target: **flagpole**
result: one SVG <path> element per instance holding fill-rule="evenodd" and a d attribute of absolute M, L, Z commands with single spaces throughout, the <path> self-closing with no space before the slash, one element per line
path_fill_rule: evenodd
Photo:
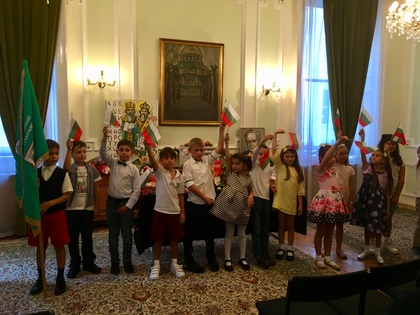
<path fill-rule="evenodd" d="M 45 267 L 45 254 L 43 242 L 43 237 L 42 232 L 43 234 L 42 227 L 42 216 L 41 214 L 40 224 L 41 222 L 39 234 L 39 249 L 40 257 L 41 273 L 43 286 L 43 290 L 44 298 L 47 298 L 48 296 L 47 284 L 46 280 Z"/>

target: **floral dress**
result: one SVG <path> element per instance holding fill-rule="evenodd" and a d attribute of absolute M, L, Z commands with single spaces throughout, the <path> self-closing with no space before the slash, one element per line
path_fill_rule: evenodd
<path fill-rule="evenodd" d="M 338 179 L 336 171 L 334 168 L 325 168 L 324 174 L 320 175 L 317 174 L 318 183 L 320 188 L 318 192 L 312 200 L 307 213 L 307 221 L 315 223 L 328 224 L 344 223 L 349 221 L 349 211 L 344 201 L 340 191 L 341 190 L 338 184 Z"/>
<path fill-rule="evenodd" d="M 368 231 L 382 234 L 386 233 L 388 226 L 386 212 L 387 206 L 385 189 L 387 180 L 387 175 L 386 171 L 381 173 L 377 172 L 378 177 L 378 181 L 375 187 L 371 186 L 372 177 L 370 166 L 364 173 L 363 182 L 356 196 L 354 204 L 354 210 L 351 216 L 351 224 L 354 225 L 366 228 Z"/>

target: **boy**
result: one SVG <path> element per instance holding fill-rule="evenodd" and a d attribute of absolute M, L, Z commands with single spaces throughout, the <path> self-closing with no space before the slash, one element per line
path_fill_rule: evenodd
<path fill-rule="evenodd" d="M 66 210 L 67 223 L 70 239 L 68 246 L 71 259 L 67 278 L 75 278 L 80 270 L 81 258 L 79 251 L 79 234 L 81 234 L 82 244 L 83 270 L 96 274 L 102 271 L 95 263 L 96 256 L 93 251 L 93 242 L 92 238 L 94 222 L 94 209 L 99 209 L 99 182 L 102 178 L 96 168 L 86 163 L 86 144 L 82 141 L 73 141 L 69 138 L 66 144 L 68 149 L 64 163 L 64 168 L 69 174 L 74 193 L 70 195 Z M 72 156 L 74 163 L 70 164 Z"/>
<path fill-rule="evenodd" d="M 174 169 L 174 165 L 176 161 L 176 153 L 172 148 L 168 147 L 163 148 L 159 153 L 160 166 L 156 160 L 149 144 L 144 141 L 150 162 L 151 162 L 156 180 L 156 201 L 154 209 L 152 225 L 150 237 L 154 242 L 153 247 L 153 256 L 154 262 L 149 277 L 150 281 L 159 279 L 160 269 L 160 259 L 162 242 L 169 234 L 171 255 L 172 261 L 170 270 L 177 278 L 181 278 L 185 276 L 181 266 L 177 264 L 178 250 L 178 241 L 184 238 L 184 225 L 185 220 L 184 199 L 184 180 L 179 171 Z"/>
<path fill-rule="evenodd" d="M 210 168 L 219 157 L 223 149 L 223 142 L 225 125 L 221 123 L 219 129 L 218 147 L 208 156 L 204 156 L 204 144 L 202 139 L 198 138 L 191 139 L 189 143 L 188 151 L 191 155 L 190 159 L 183 164 L 183 174 L 188 192 L 188 199 L 186 205 L 186 216 L 188 219 L 185 226 L 184 253 L 184 270 L 196 273 L 203 273 L 205 269 L 194 261 L 193 254 L 193 236 L 202 235 L 206 245 L 206 256 L 211 271 L 215 272 L 219 271 L 219 266 L 216 260 L 213 230 L 214 224 L 211 223 L 217 219 L 209 212 L 216 196 Z"/>
<path fill-rule="evenodd" d="M 109 132 L 108 127 L 106 126 L 102 129 L 103 135 L 100 148 L 100 156 L 111 169 L 106 206 L 107 223 L 109 230 L 109 234 L 108 239 L 111 258 L 111 266 L 110 273 L 116 275 L 120 273 L 118 243 L 120 231 L 123 239 L 123 265 L 126 273 L 134 273 L 134 268 L 131 261 L 132 241 L 133 207 L 136 203 L 139 197 L 141 184 L 139 170 L 130 161 L 134 149 L 132 143 L 128 140 L 120 140 L 117 144 L 117 158 L 113 158 L 106 150 L 106 144 Z"/>
<path fill-rule="evenodd" d="M 70 241 L 68 233 L 65 213 L 66 203 L 73 189 L 68 175 L 66 171 L 56 165 L 59 159 L 59 155 L 60 145 L 54 140 L 48 139 L 47 143 L 49 151 L 49 157 L 37 171 L 39 183 L 39 192 L 41 216 L 42 233 L 44 249 L 44 258 L 48 242 L 48 238 L 51 237 L 51 242 L 55 250 L 58 270 L 54 292 L 56 296 L 62 294 L 66 291 L 66 285 L 64 277 L 65 260 L 66 260 L 65 246 Z M 31 296 L 40 293 L 43 289 L 41 261 L 41 254 L 39 244 L 39 236 L 34 237 L 31 228 L 29 228 L 28 235 L 28 245 L 37 247 L 36 255 L 37 259 L 38 274 L 39 276 L 36 282 L 32 287 L 30 292 Z"/>

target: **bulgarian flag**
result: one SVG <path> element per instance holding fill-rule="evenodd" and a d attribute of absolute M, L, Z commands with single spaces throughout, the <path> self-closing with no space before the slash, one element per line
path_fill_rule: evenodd
<path fill-rule="evenodd" d="M 268 148 L 262 157 L 261 156 L 260 162 L 260 166 L 263 171 L 270 163 L 269 155 L 269 151 Z"/>
<path fill-rule="evenodd" d="M 104 120 L 104 125 L 109 125 L 117 127 L 119 127 L 121 126 L 114 112 L 111 108 L 111 106 L 107 105 L 106 108 Z"/>
<path fill-rule="evenodd" d="M 116 115 L 115 114 L 113 110 L 111 113 L 110 122 L 109 120 L 109 125 L 116 126 L 114 127 L 119 127 L 121 126 L 118 120 L 117 119 Z"/>
<path fill-rule="evenodd" d="M 360 141 L 354 140 L 353 140 L 356 146 L 360 148 L 361 152 L 364 154 L 369 154 L 377 150 L 378 150 L 378 148 L 374 146 L 367 146 L 366 143 Z"/>
<path fill-rule="evenodd" d="M 144 188 L 147 183 L 149 182 L 153 175 L 153 173 L 148 169 L 146 169 L 140 177 L 141 188 Z"/>
<path fill-rule="evenodd" d="M 68 138 L 70 139 L 74 139 L 74 141 L 79 141 L 81 137 L 82 133 L 82 130 L 76 120 L 72 117 L 70 123 L 70 132 Z"/>
<path fill-rule="evenodd" d="M 338 107 L 335 114 L 334 120 L 333 120 L 335 125 L 337 126 L 339 130 L 341 130 L 340 115 Z"/>
<path fill-rule="evenodd" d="M 406 145 L 406 140 L 403 131 L 400 126 L 399 124 L 395 132 L 394 133 L 392 140 L 398 143 L 401 143 L 402 145 Z"/>
<path fill-rule="evenodd" d="M 290 133 L 289 131 L 289 135 L 291 142 L 290 149 L 299 150 L 302 146 L 302 144 L 299 135 L 295 133 Z"/>
<path fill-rule="evenodd" d="M 225 102 L 223 110 L 221 117 L 224 124 L 228 126 L 231 126 L 240 119 L 240 117 L 229 103 L 228 103 L 226 99 Z"/>
<path fill-rule="evenodd" d="M 154 123 L 152 122 L 150 122 L 147 126 L 142 132 L 142 135 L 143 133 L 145 139 L 150 146 L 153 146 L 161 137 Z"/>
<path fill-rule="evenodd" d="M 365 127 L 374 121 L 373 119 L 366 110 L 365 110 L 363 106 L 359 117 L 358 123 L 362 126 L 363 129 Z"/>

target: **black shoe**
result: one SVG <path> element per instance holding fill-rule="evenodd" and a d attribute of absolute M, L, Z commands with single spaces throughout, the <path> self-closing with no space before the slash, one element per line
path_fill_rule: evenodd
<path fill-rule="evenodd" d="M 242 268 L 244 270 L 250 270 L 251 268 L 249 264 L 246 259 L 247 258 L 243 258 L 239 260 L 239 264 Z"/>
<path fill-rule="evenodd" d="M 94 274 L 98 274 L 101 273 L 102 269 L 98 266 L 95 264 L 91 264 L 93 265 L 83 266 L 83 270 L 86 271 L 90 272 Z M 67 277 L 69 278 L 68 275 Z"/>
<path fill-rule="evenodd" d="M 32 287 L 30 291 L 31 296 L 32 295 L 35 295 L 41 293 L 43 289 L 43 285 L 42 278 L 38 278 L 36 282 Z"/>
<path fill-rule="evenodd" d="M 194 260 L 188 263 L 184 263 L 183 268 L 184 270 L 189 271 L 195 273 L 204 273 L 206 269 L 198 264 L 194 261 Z"/>
<path fill-rule="evenodd" d="M 208 260 L 208 265 L 209 265 L 212 272 L 216 272 L 220 270 L 219 266 L 216 260 L 217 259 L 212 259 Z"/>
<path fill-rule="evenodd" d="M 67 278 L 71 279 L 75 278 L 80 271 L 80 266 L 78 266 L 70 265 L 69 269 L 67 273 Z"/>
<path fill-rule="evenodd" d="M 225 260 L 224 265 L 224 269 L 229 272 L 232 272 L 233 270 L 233 268 L 231 260 Z"/>
<path fill-rule="evenodd" d="M 412 251 L 415 255 L 420 256 L 420 247 L 414 247 L 413 246 Z"/>
<path fill-rule="evenodd" d="M 289 261 L 293 261 L 294 259 L 294 251 L 292 250 L 287 250 L 286 253 L 286 260 Z"/>
<path fill-rule="evenodd" d="M 276 259 L 280 259 L 279 260 L 283 259 L 283 258 L 285 254 L 285 250 L 281 249 L 279 249 L 276 255 Z"/>
<path fill-rule="evenodd" d="M 269 262 L 264 258 L 263 257 L 258 259 L 257 258 L 257 263 L 260 267 L 264 269 L 268 269 L 270 266 Z"/>
<path fill-rule="evenodd" d="M 55 291 L 54 289 L 54 294 L 57 296 L 62 294 L 66 292 L 66 283 L 64 277 L 57 277 L 56 282 Z"/>
<path fill-rule="evenodd" d="M 134 272 L 134 268 L 131 261 L 128 261 L 123 263 L 125 272 L 128 273 L 132 273 Z"/>
<path fill-rule="evenodd" d="M 120 267 L 118 262 L 113 263 L 111 264 L 110 273 L 114 275 L 118 275 L 120 272 Z"/>

